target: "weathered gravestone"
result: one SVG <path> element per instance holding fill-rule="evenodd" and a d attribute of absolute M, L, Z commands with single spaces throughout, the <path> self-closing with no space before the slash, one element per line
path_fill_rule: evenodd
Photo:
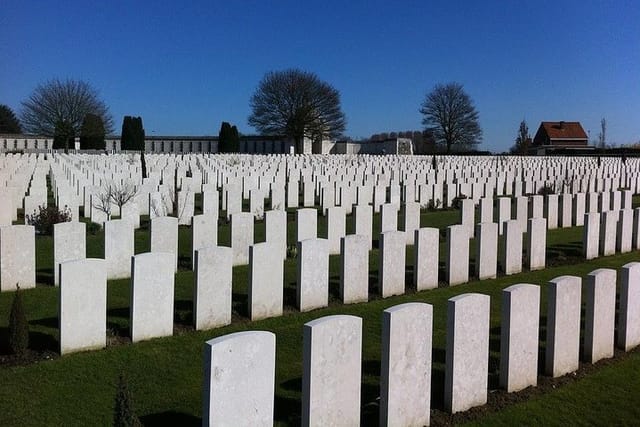
<path fill-rule="evenodd" d="M 383 312 L 380 411 L 380 425 L 399 426 L 415 426 L 430 425 L 432 334 L 433 312 L 432 305 L 421 303 L 406 303 L 389 308 Z"/>
<path fill-rule="evenodd" d="M 203 426 L 236 426 L 241 427 L 272 426 L 274 413 L 275 362 L 276 338 L 275 334 L 265 331 L 252 331 L 229 334 L 205 342 L 204 359 L 203 419 Z"/>
<path fill-rule="evenodd" d="M 337 315 L 323 317 L 304 324 L 302 396 L 302 426 L 323 426 L 336 425 L 353 426 L 360 425 L 362 328 L 362 319 L 354 316 Z"/>

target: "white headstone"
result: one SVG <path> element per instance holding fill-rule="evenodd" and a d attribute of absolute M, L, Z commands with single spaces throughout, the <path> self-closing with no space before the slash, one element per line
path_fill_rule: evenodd
<path fill-rule="evenodd" d="M 380 413 L 380 424 L 392 426 L 418 426 L 429 425 L 430 419 L 432 340 L 433 306 L 422 303 L 407 303 L 390 307 L 383 312 Z"/>
<path fill-rule="evenodd" d="M 415 231 L 414 236 L 415 242 L 414 253 L 415 257 L 414 262 L 414 284 L 417 291 L 436 288 L 438 287 L 439 260 L 439 228 L 422 228 Z"/>
<path fill-rule="evenodd" d="M 338 315 L 323 317 L 304 324 L 303 363 L 302 396 L 302 426 L 355 426 L 360 425 L 362 329 L 362 319 L 354 316 Z"/>
<path fill-rule="evenodd" d="M 281 316 L 283 309 L 284 261 L 275 243 L 263 242 L 254 244 L 250 247 L 249 264 L 249 275 L 248 294 L 249 316 L 251 320 L 257 320 L 270 317 Z"/>
<path fill-rule="evenodd" d="M 328 276 L 329 264 L 328 243 L 326 239 L 307 239 L 297 243 L 297 286 L 296 290 L 297 302 L 300 311 L 307 311 L 328 306 Z"/>
<path fill-rule="evenodd" d="M 0 227 L 0 291 L 13 291 L 18 286 L 22 289 L 34 288 L 36 283 L 36 272 L 35 230 L 34 226 L 28 225 L 10 225 Z"/>
<path fill-rule="evenodd" d="M 540 286 L 529 284 L 516 284 L 502 290 L 502 298 L 501 330 L 500 349 L 500 385 L 509 392 L 519 391 L 529 386 L 537 386 L 538 354 L 540 304 Z"/>
<path fill-rule="evenodd" d="M 489 342 L 490 296 L 472 293 L 459 295 L 448 300 L 447 311 L 447 328 L 446 351 L 445 383 L 444 398 L 446 409 L 452 413 L 461 412 L 476 406 L 484 405 L 487 401 Z"/>
<path fill-rule="evenodd" d="M 628 351 L 640 344 L 640 262 L 632 262 L 624 265 L 621 269 L 620 305 L 618 315 L 617 345 L 624 350 Z"/>
<path fill-rule="evenodd" d="M 231 323 L 232 305 L 232 249 L 227 247 L 213 246 L 199 247 L 195 252 L 194 265 L 194 302 L 193 315 L 196 330 L 210 329 Z"/>
<path fill-rule="evenodd" d="M 174 299 L 174 255 L 170 253 L 150 252 L 136 255 L 131 258 L 131 277 L 132 281 L 130 316 L 131 321 L 130 326 L 132 343 L 156 337 L 169 336 L 173 335 Z"/>
<path fill-rule="evenodd" d="M 379 290 L 382 297 L 385 298 L 391 296 L 404 294 L 405 290 L 406 241 L 405 233 L 400 231 L 388 231 L 380 234 L 379 271 Z"/>
<path fill-rule="evenodd" d="M 60 275 L 59 301 L 60 337 L 60 354 L 62 355 L 73 352 L 102 348 L 106 346 L 107 300 L 107 285 L 105 260 L 88 258 L 62 262 L 59 267 Z"/>
<path fill-rule="evenodd" d="M 580 327 L 581 291 L 581 278 L 574 276 L 562 276 L 551 280 L 548 284 L 548 299 L 546 352 L 545 369 L 547 374 L 556 377 L 578 370 L 579 362 Z"/>
<path fill-rule="evenodd" d="M 586 293 L 584 342 L 584 359 L 590 363 L 594 363 L 601 359 L 613 357 L 614 351 L 614 332 L 616 301 L 616 271 L 612 269 L 598 269 L 591 272 L 587 277 L 585 289 Z"/>
<path fill-rule="evenodd" d="M 363 302 L 368 301 L 369 273 L 369 254 L 368 241 L 366 236 L 356 235 L 347 235 L 341 239 L 341 258 L 340 281 L 340 293 L 341 299 L 344 304 Z"/>
<path fill-rule="evenodd" d="M 262 331 L 248 331 L 224 335 L 206 342 L 204 354 L 203 422 L 203 426 L 230 426 L 247 427 L 262 426 L 267 427 L 273 425 L 274 407 L 276 336 L 272 332 Z"/>
<path fill-rule="evenodd" d="M 53 232 L 54 254 L 54 284 L 56 287 L 59 283 L 59 265 L 63 262 L 82 259 L 86 258 L 86 224 L 82 222 L 74 222 L 64 222 L 54 224 Z"/>

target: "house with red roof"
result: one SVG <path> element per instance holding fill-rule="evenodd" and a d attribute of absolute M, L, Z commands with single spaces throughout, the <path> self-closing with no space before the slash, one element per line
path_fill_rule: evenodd
<path fill-rule="evenodd" d="M 579 122 L 571 122 L 559 121 L 557 122 L 541 122 L 540 126 L 533 140 L 532 149 L 538 152 L 551 151 L 558 148 L 567 149 L 581 149 L 590 148 L 588 144 L 588 136 Z"/>

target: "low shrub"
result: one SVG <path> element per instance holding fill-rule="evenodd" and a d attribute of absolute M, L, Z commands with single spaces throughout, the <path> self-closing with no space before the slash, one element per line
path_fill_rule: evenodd
<path fill-rule="evenodd" d="M 54 224 L 64 222 L 69 222 L 72 218 L 70 209 L 66 207 L 61 210 L 57 207 L 52 205 L 47 207 L 40 206 L 38 211 L 35 212 L 31 215 L 26 215 L 26 223 L 34 226 L 37 234 L 46 235 L 52 235 Z"/>

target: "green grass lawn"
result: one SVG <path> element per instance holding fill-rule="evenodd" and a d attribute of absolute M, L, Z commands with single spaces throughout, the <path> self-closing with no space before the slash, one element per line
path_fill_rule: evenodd
<path fill-rule="evenodd" d="M 378 251 L 376 242 L 370 254 L 370 302 L 345 306 L 338 302 L 339 258 L 330 257 L 330 307 L 301 314 L 295 308 L 295 259 L 285 262 L 285 313 L 282 317 L 251 322 L 246 319 L 248 270 L 246 266 L 233 268 L 233 323 L 227 327 L 201 332 L 192 331 L 191 314 L 193 275 L 187 268 L 191 257 L 190 228 L 180 226 L 179 237 L 180 268 L 175 280 L 175 336 L 133 344 L 125 343 L 129 322 L 129 280 L 109 281 L 108 286 L 108 332 L 110 345 L 104 350 L 69 355 L 28 365 L 0 368 L 0 425 L 110 425 L 118 373 L 124 370 L 133 394 L 137 413 L 147 425 L 199 425 L 202 408 L 202 355 L 204 341 L 224 334 L 247 330 L 269 330 L 277 335 L 275 418 L 280 425 L 299 424 L 301 411 L 302 331 L 304 323 L 325 315 L 348 314 L 363 317 L 362 420 L 364 425 L 378 424 L 381 319 L 383 310 L 396 304 L 418 301 L 434 304 L 432 408 L 443 410 L 446 304 L 450 297 L 467 292 L 480 292 L 491 296 L 491 334 L 489 372 L 489 389 L 496 389 L 498 380 L 501 289 L 516 283 L 541 284 L 541 348 L 543 352 L 546 318 L 546 282 L 555 277 L 568 274 L 584 277 L 595 268 L 616 268 L 639 258 L 636 252 L 586 262 L 579 257 L 583 227 L 548 231 L 548 269 L 495 279 L 416 293 L 410 286 L 413 260 L 411 246 L 407 250 L 407 294 L 385 299 L 376 296 Z M 634 352 L 621 360 L 609 364 L 582 378 L 543 394 L 537 394 L 497 412 L 486 411 L 473 421 L 485 425 L 543 424 L 634 424 L 640 417 L 640 409 L 635 397 L 640 395 L 640 353 Z M 24 299 L 30 325 L 32 349 L 58 351 L 58 290 L 47 284 L 52 282 L 52 239 L 38 235 L 36 243 L 38 288 L 24 291 Z M 445 227 L 458 221 L 458 211 L 422 212 L 421 226 Z M 2 293 L 0 297 L 0 337 L 5 344 L 12 293 Z M 148 219 L 144 218 L 135 240 L 136 254 L 149 250 Z M 101 258 L 103 234 L 87 235 L 87 256 Z M 227 223 L 219 226 L 219 244 L 228 245 L 230 231 Z M 289 245 L 295 241 L 294 212 L 289 212 Z M 257 222 L 255 232 L 256 241 L 264 241 L 264 223 Z M 326 236 L 326 221 L 319 217 L 319 237 Z M 374 236 L 380 225 L 377 214 L 374 218 Z M 347 219 L 347 233 L 353 230 L 352 218 Z M 445 256 L 441 245 L 441 261 Z"/>

